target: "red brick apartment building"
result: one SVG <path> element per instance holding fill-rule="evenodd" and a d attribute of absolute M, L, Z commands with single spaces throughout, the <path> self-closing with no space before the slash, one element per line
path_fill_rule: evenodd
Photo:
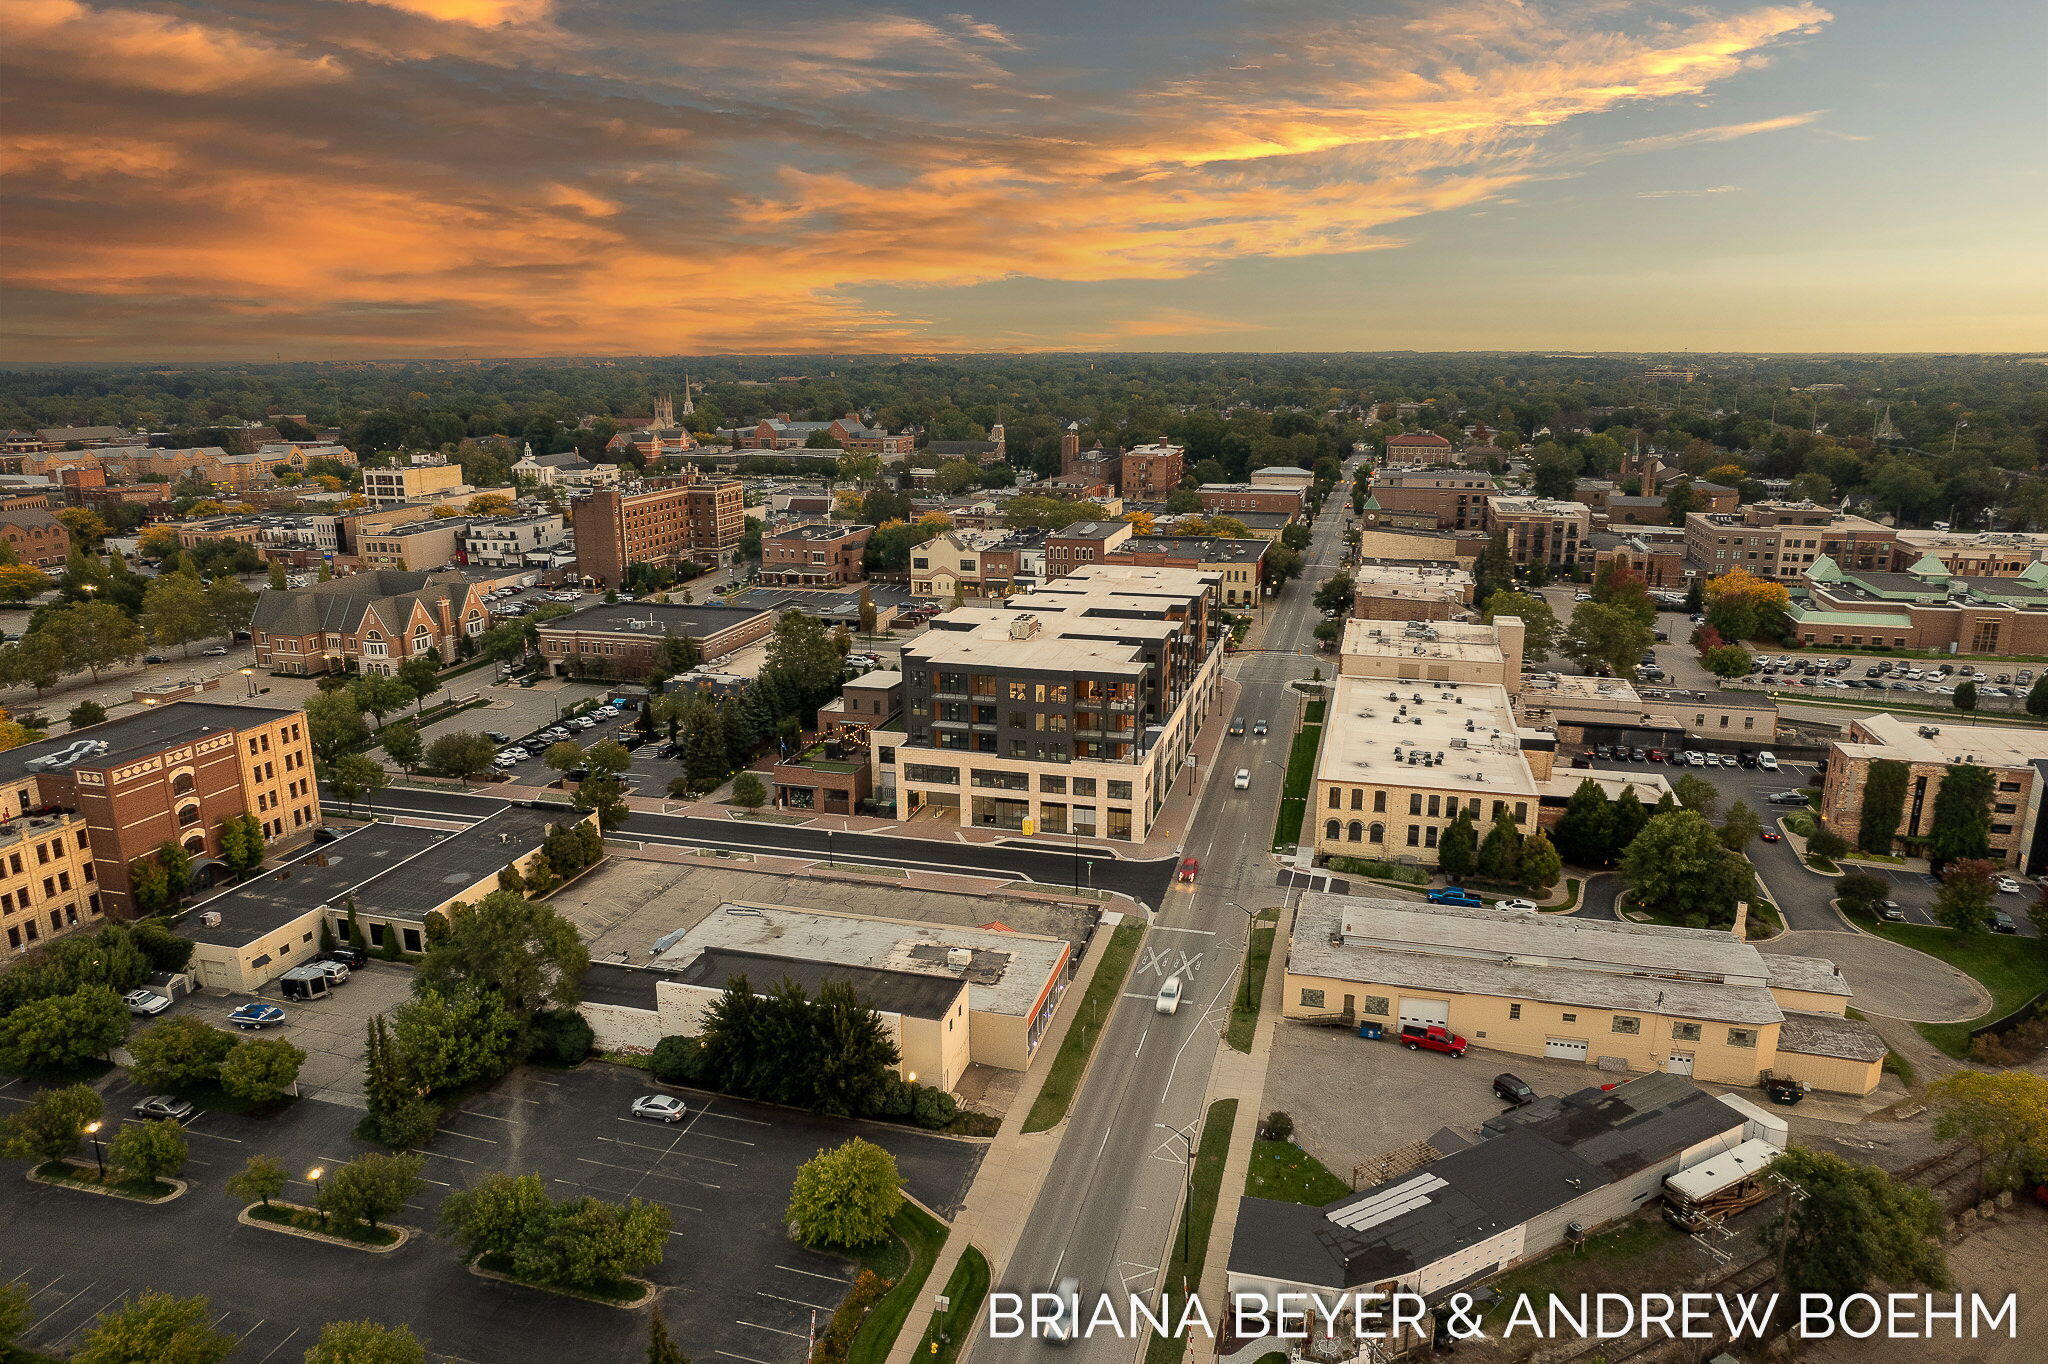
<path fill-rule="evenodd" d="M 609 587 L 620 586 L 627 568 L 634 563 L 671 564 L 687 560 L 710 563 L 725 563 L 740 540 L 745 520 L 743 488 L 738 480 L 706 475 L 692 468 L 632 489 L 599 489 L 571 503 L 570 517 L 581 573 Z"/>
<path fill-rule="evenodd" d="M 39 568 L 61 568 L 66 562 L 69 546 L 68 531 L 52 512 L 45 508 L 10 507 L 0 511 L 0 538 L 12 547 L 22 563 Z"/>
<path fill-rule="evenodd" d="M 1179 486 L 1184 476 L 1185 454 L 1184 448 L 1161 443 L 1138 446 L 1121 452 L 1118 485 L 1121 496 L 1129 501 L 1161 501 Z"/>
<path fill-rule="evenodd" d="M 1373 479 L 1365 524 L 1453 530 L 1480 529 L 1485 523 L 1487 499 L 1499 492 L 1492 478 L 1483 472 L 1434 471 L 1407 473 L 1382 473 Z"/>
<path fill-rule="evenodd" d="M 1432 432 L 1410 432 L 1388 438 L 1384 463 L 1388 467 L 1424 467 L 1452 462 L 1453 447 L 1450 441 Z"/>
<path fill-rule="evenodd" d="M 1278 513 L 1299 518 L 1304 508 L 1304 495 L 1292 488 L 1268 485 L 1240 484 L 1203 484 L 1198 491 L 1203 512 L 1209 514 L 1227 514 L 1240 511 Z"/>
<path fill-rule="evenodd" d="M 225 818 L 246 813 L 257 819 L 272 847 L 308 839 L 321 820 L 303 711 L 186 701 L 165 705 L 0 753 L 0 932 L 10 954 L 105 917 L 134 918 L 130 866 L 170 841 L 192 854 L 197 884 L 209 885 L 220 875 L 220 827 Z"/>
<path fill-rule="evenodd" d="M 838 523 L 809 523 L 775 531 L 763 536 L 760 580 L 765 586 L 810 587 L 848 584 L 863 581 L 863 550 L 873 532 L 873 526 Z"/>

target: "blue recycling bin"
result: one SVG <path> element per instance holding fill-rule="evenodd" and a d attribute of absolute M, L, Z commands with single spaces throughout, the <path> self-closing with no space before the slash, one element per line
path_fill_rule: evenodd
<path fill-rule="evenodd" d="M 1383 1034 L 1382 1024 L 1375 1022 L 1364 1022 L 1358 1029 L 1357 1035 L 1368 1040 L 1380 1040 Z"/>

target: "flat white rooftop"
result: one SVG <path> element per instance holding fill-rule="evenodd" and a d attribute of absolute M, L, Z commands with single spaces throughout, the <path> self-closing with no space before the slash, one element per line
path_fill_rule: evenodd
<path fill-rule="evenodd" d="M 1346 622 L 1339 658 L 1363 657 L 1489 663 L 1504 661 L 1495 626 L 1464 622 L 1428 622 L 1426 631 L 1409 630 L 1403 623 L 1352 618 Z"/>
<path fill-rule="evenodd" d="M 1316 774 L 1316 781 L 1422 787 L 1464 796 L 1537 796 L 1538 788 L 1522 751 L 1508 693 L 1499 685 L 1407 681 L 1345 676 L 1333 683 Z"/>

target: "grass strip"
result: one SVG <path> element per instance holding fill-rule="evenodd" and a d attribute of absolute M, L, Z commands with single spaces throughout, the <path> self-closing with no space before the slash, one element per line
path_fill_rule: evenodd
<path fill-rule="evenodd" d="M 1144 931 L 1144 925 L 1130 920 L 1115 929 L 1059 1049 L 1022 1127 L 1025 1132 L 1046 1131 L 1064 1120 L 1076 1094 L 1096 1041 L 1122 990 Z"/>
<path fill-rule="evenodd" d="M 1289 1141 L 1259 1140 L 1254 1145 L 1245 1191 L 1248 1196 L 1321 1207 L 1352 1192 L 1351 1186 L 1300 1147 Z"/>
<path fill-rule="evenodd" d="M 1947 928 L 1882 921 L 1867 913 L 1844 908 L 1849 918 L 1864 930 L 1938 958 L 1977 980 L 1992 996 L 1992 1007 L 1978 1019 L 1952 1023 L 1918 1023 L 1914 1025 L 1927 1039 L 1946 1054 L 1958 1058 L 1968 1057 L 1971 1030 L 2008 1015 L 2048 988 L 2048 940 L 1993 933 L 1960 934 Z"/>
<path fill-rule="evenodd" d="M 886 1243 L 897 1250 L 887 1263 L 871 1263 L 866 1266 L 892 1281 L 892 1286 L 875 1304 L 855 1334 L 847 1354 L 848 1364 L 883 1364 L 893 1348 L 902 1325 L 927 1280 L 948 1235 L 947 1227 L 907 1199 L 891 1222 L 891 1234 Z"/>
<path fill-rule="evenodd" d="M 1170 1323 L 1181 1313 L 1177 1298 L 1199 1294 L 1209 1239 L 1218 1205 L 1224 1168 L 1237 1108 L 1237 1099 L 1222 1099 L 1210 1105 L 1196 1154 L 1190 1189 L 1184 1197 L 1185 1207 L 1163 1270 L 1161 1304 Z M 1185 1353 L 1186 1337 L 1154 1334 L 1147 1348 L 1146 1364 L 1177 1364 Z"/>
<path fill-rule="evenodd" d="M 1233 996 L 1232 1011 L 1225 1035 L 1227 1045 L 1242 1053 L 1249 1053 L 1254 1037 L 1276 930 L 1275 926 L 1254 927 L 1250 936 L 1239 985 Z"/>
<path fill-rule="evenodd" d="M 476 1262 L 482 1269 L 520 1285 L 563 1296 L 616 1305 L 641 1300 L 649 1294 L 648 1282 L 636 1279 L 608 1279 L 589 1284 L 573 1284 L 539 1281 L 516 1274 L 511 1256 L 489 1253 Z"/>
<path fill-rule="evenodd" d="M 917 1357 L 932 1364 L 953 1364 L 964 1346 L 990 1286 L 991 1269 L 982 1252 L 970 1244 L 963 1252 L 943 1291 L 949 1303 L 947 1311 L 934 1317 Z"/>
<path fill-rule="evenodd" d="M 1292 847 L 1300 841 L 1314 767 L 1322 730 L 1322 723 L 1326 702 L 1317 699 L 1306 706 L 1302 725 L 1292 741 L 1273 842 L 1274 849 Z"/>
<path fill-rule="evenodd" d="M 315 1210 L 281 1204 L 258 1205 L 248 1210 L 248 1216 L 255 1220 L 335 1237 L 367 1246 L 381 1247 L 390 1245 L 399 1239 L 399 1232 L 387 1226 L 371 1227 L 367 1224 L 323 1217 Z"/>

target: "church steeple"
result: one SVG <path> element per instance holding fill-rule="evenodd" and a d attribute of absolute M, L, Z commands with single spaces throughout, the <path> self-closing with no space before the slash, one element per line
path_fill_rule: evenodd
<path fill-rule="evenodd" d="M 686 372 L 685 381 L 685 391 L 683 404 L 680 410 L 683 415 L 691 415 L 695 412 L 692 390 L 692 381 Z"/>

